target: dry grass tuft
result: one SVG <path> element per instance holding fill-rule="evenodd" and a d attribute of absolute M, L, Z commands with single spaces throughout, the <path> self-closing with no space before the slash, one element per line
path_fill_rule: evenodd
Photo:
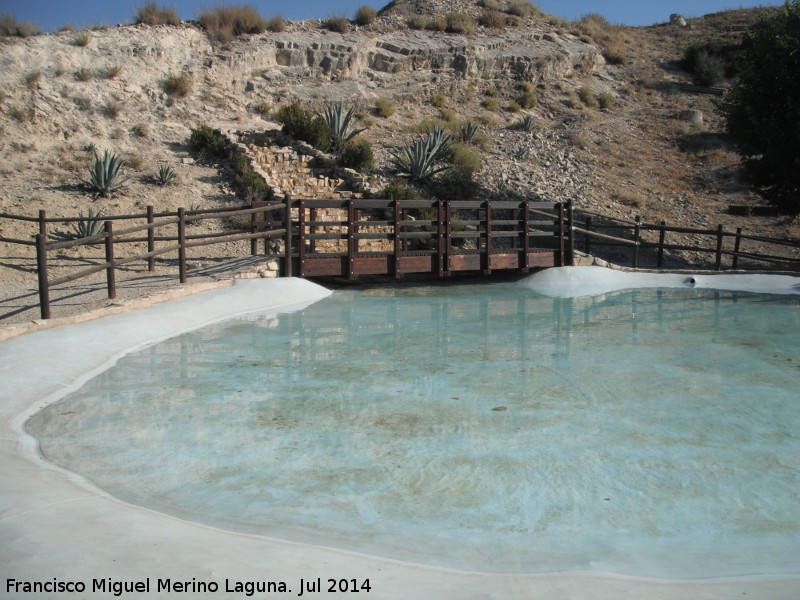
<path fill-rule="evenodd" d="M 198 20 L 201 26 L 213 41 L 226 43 L 241 35 L 263 33 L 266 29 L 267 25 L 256 9 L 250 6 L 220 6 L 214 9 L 201 12 Z"/>
<path fill-rule="evenodd" d="M 175 10 L 166 8 L 159 7 L 155 2 L 148 2 L 143 6 L 138 8 L 136 12 L 135 24 L 158 25 L 179 25 L 181 20 Z"/>

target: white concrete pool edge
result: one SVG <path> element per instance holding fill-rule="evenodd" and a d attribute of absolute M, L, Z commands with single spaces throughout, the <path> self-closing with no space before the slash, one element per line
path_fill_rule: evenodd
<path fill-rule="evenodd" d="M 26 334 L 0 343 L 0 380 L 2 384 L 0 455 L 0 583 L 9 597 L 114 597 L 109 591 L 91 593 L 93 579 L 150 583 L 150 592 L 126 595 L 131 598 L 173 597 L 175 592 L 157 591 L 157 579 L 217 583 L 218 592 L 190 594 L 201 598 L 240 598 L 245 594 L 226 591 L 226 586 L 248 581 L 283 581 L 291 592 L 268 594 L 273 597 L 298 597 L 300 580 L 315 582 L 320 577 L 325 592 L 327 579 L 370 580 L 371 598 L 583 598 L 588 599 L 656 597 L 674 599 L 721 598 L 744 594 L 768 600 L 798 597 L 800 578 L 760 577 L 687 582 L 640 579 L 593 572 L 534 575 L 463 573 L 403 563 L 370 556 L 217 530 L 123 503 L 73 475 L 47 463 L 22 427 L 31 414 L 75 389 L 126 354 L 153 343 L 220 320 L 257 311 L 283 311 L 301 307 L 327 296 L 330 292 L 303 279 L 245 280 L 232 286 L 85 323 Z M 24 593 L 7 587 L 10 579 L 25 582 L 83 582 L 88 590 L 81 594 Z"/>

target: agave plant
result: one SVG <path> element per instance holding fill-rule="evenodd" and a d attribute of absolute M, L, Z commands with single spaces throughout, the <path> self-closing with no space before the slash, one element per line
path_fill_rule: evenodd
<path fill-rule="evenodd" d="M 515 124 L 515 128 L 523 131 L 530 132 L 534 131 L 536 127 L 536 123 L 534 118 L 530 115 L 526 115 Z"/>
<path fill-rule="evenodd" d="M 452 145 L 452 136 L 444 132 L 443 127 L 434 127 L 427 130 L 425 137 L 418 136 L 412 140 L 411 144 L 402 147 L 399 152 L 390 152 L 401 177 L 407 177 L 413 181 L 424 183 L 428 181 L 435 175 L 450 168 L 450 165 L 436 166 L 436 163 L 448 153 Z"/>
<path fill-rule="evenodd" d="M 473 143 L 477 134 L 478 129 L 478 125 L 472 121 L 468 121 L 462 125 L 459 132 L 459 136 L 462 142 L 467 143 Z"/>
<path fill-rule="evenodd" d="M 82 211 L 79 214 L 80 219 L 73 223 L 73 237 L 77 239 L 95 236 L 103 232 L 104 228 L 104 223 L 99 219 L 103 216 L 101 210 L 95 211 L 90 208 L 85 218 Z"/>
<path fill-rule="evenodd" d="M 366 128 L 358 129 L 351 128 L 351 123 L 355 110 L 355 105 L 351 106 L 345 114 L 342 103 L 338 103 L 326 108 L 324 112 L 323 117 L 331 132 L 331 136 L 334 142 L 334 145 L 337 149 L 343 147 L 345 143 L 363 131 Z"/>
<path fill-rule="evenodd" d="M 162 186 L 165 186 L 171 182 L 176 176 L 174 168 L 170 165 L 166 164 L 160 164 L 156 177 L 157 183 Z"/>
<path fill-rule="evenodd" d="M 124 165 L 124 161 L 116 154 L 112 154 L 105 150 L 102 159 L 94 152 L 92 165 L 89 171 L 89 180 L 82 180 L 85 184 L 99 192 L 101 196 L 108 196 L 122 187 L 129 178 L 122 176 L 120 169 Z"/>

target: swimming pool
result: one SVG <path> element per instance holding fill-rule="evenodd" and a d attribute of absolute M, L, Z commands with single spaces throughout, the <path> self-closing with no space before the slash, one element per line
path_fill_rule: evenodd
<path fill-rule="evenodd" d="M 66 399 L 37 414 L 28 425 L 49 459 L 79 473 L 125 501 L 232 530 L 270 535 L 460 570 L 521 573 L 591 570 L 680 579 L 798 572 L 798 471 L 800 446 L 796 400 L 799 314 L 797 298 L 709 290 L 639 290 L 581 298 L 547 297 L 518 284 L 383 289 L 366 293 L 342 292 L 298 312 L 230 321 L 177 337 L 129 356 Z"/>

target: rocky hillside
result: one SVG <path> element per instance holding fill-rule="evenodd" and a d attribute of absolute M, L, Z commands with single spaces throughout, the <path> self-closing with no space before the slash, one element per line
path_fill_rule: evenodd
<path fill-rule="evenodd" d="M 377 189 L 394 175 L 386 149 L 399 146 L 429 123 L 455 124 L 468 119 L 480 124 L 478 198 L 517 196 L 554 200 L 573 199 L 578 206 L 609 215 L 696 225 L 724 224 L 784 237 L 799 237 L 797 220 L 779 217 L 740 218 L 728 214 L 728 205 L 759 204 L 763 200 L 741 181 L 738 157 L 724 142 L 713 106 L 716 91 L 691 87 L 691 76 L 676 65 L 689 45 L 711 39 L 734 43 L 758 10 L 735 11 L 643 28 L 616 27 L 595 16 L 574 23 L 539 13 L 515 14 L 500 11 L 502 22 L 490 20 L 487 5 L 503 9 L 504 2 L 397 0 L 383 9 L 375 23 L 336 34 L 317 21 L 288 22 L 285 31 L 244 36 L 225 44 L 213 43 L 195 22 L 173 26 L 131 26 L 0 40 L 0 212 L 34 215 L 42 207 L 52 216 L 72 216 L 91 207 L 107 214 L 136 212 L 149 203 L 160 209 L 214 207 L 238 201 L 225 168 L 196 161 L 186 143 L 191 128 L 203 123 L 232 132 L 257 133 L 279 127 L 270 118 L 279 105 L 294 99 L 316 110 L 335 100 L 357 105 L 376 155 L 375 167 L 369 173 Z M 124 192 L 108 199 L 96 198 L 81 184 L 94 149 L 122 153 L 132 177 Z M 470 15 L 478 25 L 457 32 L 439 31 L 439 23 L 422 23 L 423 15 L 442 15 L 456 11 Z M 175 166 L 178 183 L 163 188 L 154 184 L 153 175 L 162 162 Z M 19 225 L 3 220 L 0 235 L 19 237 Z M 395 103 L 391 117 L 377 114 L 377 101 Z M 527 115 L 534 121 L 532 132 L 513 127 Z"/>

